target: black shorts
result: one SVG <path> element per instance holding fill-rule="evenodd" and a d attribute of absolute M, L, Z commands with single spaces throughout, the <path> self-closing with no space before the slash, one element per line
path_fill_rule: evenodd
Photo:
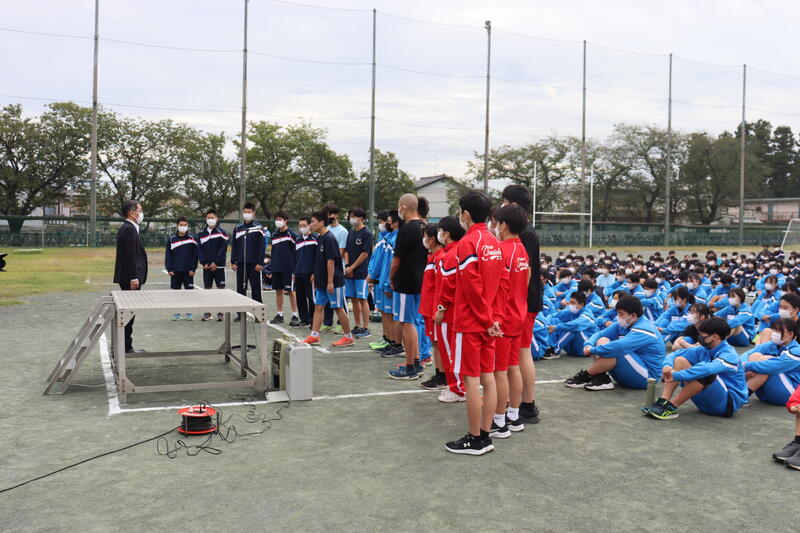
<path fill-rule="evenodd" d="M 215 271 L 207 270 L 203 270 L 203 280 L 205 289 L 211 289 L 215 282 L 217 288 L 225 288 L 226 282 L 225 270 L 224 267 L 218 267 Z"/>
<path fill-rule="evenodd" d="M 273 290 L 280 290 L 282 289 L 289 292 L 293 292 L 294 290 L 293 282 L 292 277 L 292 273 L 280 272 L 272 272 L 272 286 Z"/>

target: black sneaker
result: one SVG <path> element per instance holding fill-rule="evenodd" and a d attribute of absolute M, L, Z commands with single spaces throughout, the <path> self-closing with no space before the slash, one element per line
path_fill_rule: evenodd
<path fill-rule="evenodd" d="M 280 324 L 284 323 L 284 319 L 283 315 L 279 314 L 276 314 L 274 318 L 269 322 L 272 324 Z"/>
<path fill-rule="evenodd" d="M 615 386 L 611 378 L 607 373 L 604 373 L 593 376 L 591 382 L 586 384 L 584 387 L 585 390 L 596 391 L 607 390 L 611 390 L 615 388 Z"/>
<path fill-rule="evenodd" d="M 421 383 L 422 387 L 429 390 L 435 390 L 444 388 L 447 386 L 446 381 L 444 374 L 437 373 L 429 379 Z"/>
<path fill-rule="evenodd" d="M 212 316 L 211 313 L 204 313 L 201 319 L 201 321 L 210 321 Z"/>
<path fill-rule="evenodd" d="M 311 324 L 304 321 L 302 321 L 296 326 L 301 327 L 310 327 L 311 325 Z"/>
<path fill-rule="evenodd" d="M 291 321 L 290 319 L 289 326 L 292 327 L 297 327 L 301 325 L 301 323 L 298 316 L 292 316 Z"/>
<path fill-rule="evenodd" d="M 580 371 L 571 378 L 564 381 L 564 383 L 567 387 L 574 388 L 584 388 L 584 386 L 592 382 L 593 378 L 587 371 L 583 369 Z"/>
<path fill-rule="evenodd" d="M 547 348 L 544 353 L 542 357 L 542 359 L 547 360 L 551 360 L 558 359 L 561 357 L 560 352 L 556 352 L 555 350 L 551 348 Z"/>
<path fill-rule="evenodd" d="M 793 441 L 784 446 L 782 450 L 775 452 L 772 456 L 774 460 L 779 462 L 784 463 L 790 458 L 800 453 L 800 443 Z"/>
<path fill-rule="evenodd" d="M 538 423 L 540 420 L 540 414 L 537 406 L 533 402 L 531 403 L 521 402 L 519 410 L 519 420 L 531 423 Z"/>
<path fill-rule="evenodd" d="M 481 437 L 468 434 L 463 437 L 455 441 L 447 442 L 445 445 L 446 450 L 452 453 L 461 454 L 478 455 L 482 455 L 495 449 L 494 448 L 491 439 L 481 439 Z"/>
<path fill-rule="evenodd" d="M 800 451 L 798 453 L 786 459 L 785 463 L 787 467 L 796 470 L 800 470 Z"/>
<path fill-rule="evenodd" d="M 222 313 L 217 313 L 217 319 L 215 319 L 219 322 L 222 322 L 224 319 L 224 314 Z"/>
<path fill-rule="evenodd" d="M 511 432 L 507 424 L 501 427 L 497 426 L 497 424 L 493 421 L 491 426 L 489 435 L 491 437 L 505 439 L 511 437 Z"/>
<path fill-rule="evenodd" d="M 506 415 L 506 424 L 508 428 L 511 432 L 522 432 L 525 428 L 521 417 L 516 420 L 512 421 Z"/>

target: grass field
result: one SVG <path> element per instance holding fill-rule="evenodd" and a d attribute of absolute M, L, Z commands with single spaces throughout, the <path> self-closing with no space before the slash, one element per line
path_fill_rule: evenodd
<path fill-rule="evenodd" d="M 784 409 L 755 402 L 731 419 L 708 417 L 687 404 L 676 421 L 661 422 L 640 415 L 645 392 L 620 389 L 595 393 L 568 389 L 559 382 L 587 365 L 585 359 L 568 357 L 537 363 L 537 398 L 543 421 L 506 441 L 496 441 L 496 451 L 481 458 L 457 456 L 445 452 L 442 443 L 465 433 L 465 405 L 438 403 L 435 392 L 421 392 L 418 382 L 389 381 L 385 372 L 400 360 L 379 358 L 361 342 L 344 352 L 314 350 L 314 401 L 292 403 L 263 435 L 242 437 L 230 445 L 214 441 L 221 454 L 178 455 L 173 461 L 159 454 L 155 441 L 113 454 L 0 495 L 0 531 L 210 531 L 214 530 L 319 531 L 453 531 L 476 530 L 531 531 L 796 531 L 798 521 L 785 492 L 800 481 L 798 474 L 772 462 L 769 455 L 790 439 L 794 422 Z M 115 288 L 110 282 L 113 249 L 83 255 L 80 250 L 44 251 L 51 269 L 42 273 L 33 262 L 8 292 L 25 303 L 3 306 L 0 356 L 0 489 L 84 459 L 169 431 L 179 420 L 171 405 L 236 402 L 226 390 L 131 395 L 119 411 L 113 411 L 98 348 L 80 368 L 73 388 L 62 396 L 42 396 L 45 378 L 97 299 Z M 135 344 L 149 350 L 217 347 L 222 330 L 219 322 L 173 322 L 167 316 L 136 318 Z M 236 377 L 233 369 L 212 357 L 137 359 L 129 365 L 130 376 L 139 384 Z M 149 289 L 166 289 L 167 277 L 160 271 L 161 251 L 152 251 Z M 94 265 L 53 281 L 58 265 L 73 257 Z M 223 408 L 224 415 L 248 416 L 251 408 L 243 404 Z M 255 413 L 274 418 L 278 405 L 255 405 Z M 23 283 L 49 285 L 33 296 L 20 289 Z M 268 426 L 240 421 L 235 422 L 241 431 Z M 264 294 L 270 317 L 274 312 L 274 295 Z M 166 435 L 170 446 L 176 446 L 178 434 Z M 7 268 L 12 273 L 18 264 L 14 257 Z M 337 337 L 323 333 L 326 345 Z"/>

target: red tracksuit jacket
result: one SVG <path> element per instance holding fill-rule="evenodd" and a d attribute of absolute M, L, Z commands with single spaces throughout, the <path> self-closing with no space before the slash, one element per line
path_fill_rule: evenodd
<path fill-rule="evenodd" d="M 496 318 L 500 320 L 502 333 L 507 337 L 513 337 L 521 334 L 526 320 L 527 310 L 527 294 L 530 272 L 528 257 L 527 253 L 519 238 L 513 238 L 501 242 L 500 247 L 502 252 L 504 268 L 507 274 L 501 278 L 495 302 Z"/>
<path fill-rule="evenodd" d="M 419 313 L 424 317 L 429 318 L 433 318 L 436 312 L 435 294 L 436 286 L 436 273 L 439 260 L 443 254 L 443 249 L 440 249 L 433 253 L 429 253 L 425 270 L 424 272 L 420 296 Z"/>
<path fill-rule="evenodd" d="M 436 272 L 435 306 L 441 305 L 446 308 L 444 315 L 443 322 L 449 324 L 453 324 L 454 314 L 454 305 L 456 289 L 456 274 L 458 270 L 458 265 L 457 248 L 458 242 L 452 242 L 444 247 Z"/>
<path fill-rule="evenodd" d="M 459 332 L 484 332 L 492 326 L 495 320 L 493 307 L 498 287 L 498 283 L 502 276 L 504 267 L 500 247 L 496 237 L 488 232 L 485 223 L 479 223 L 471 226 L 464 237 L 458 243 L 457 249 L 458 263 L 454 310 L 454 331 Z"/>
<path fill-rule="evenodd" d="M 800 405 L 800 386 L 798 386 L 788 400 L 786 406 L 788 410 L 795 406 Z"/>

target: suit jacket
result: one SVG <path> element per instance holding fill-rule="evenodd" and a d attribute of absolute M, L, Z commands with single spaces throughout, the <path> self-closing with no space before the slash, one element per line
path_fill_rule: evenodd
<path fill-rule="evenodd" d="M 141 286 L 146 282 L 148 269 L 147 260 L 147 256 L 140 235 L 133 223 L 126 219 L 118 230 L 117 237 L 116 256 L 114 278 L 114 282 L 125 286 L 129 285 L 131 280 L 138 279 Z"/>

